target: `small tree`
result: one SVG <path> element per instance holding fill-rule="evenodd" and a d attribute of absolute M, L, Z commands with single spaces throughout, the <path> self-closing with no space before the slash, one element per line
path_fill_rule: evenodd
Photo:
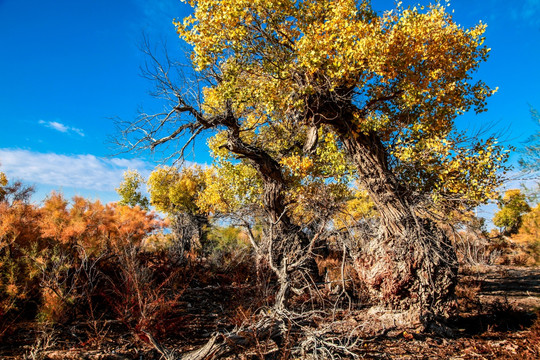
<path fill-rule="evenodd" d="M 150 204 L 148 198 L 141 192 L 140 188 L 144 182 L 144 178 L 135 170 L 129 170 L 123 173 L 123 180 L 119 186 L 116 190 L 120 198 L 119 204 L 133 207 L 138 205 L 145 210 L 149 210 L 149 206 Z"/>
<path fill-rule="evenodd" d="M 209 222 L 208 212 L 202 211 L 198 203 L 198 199 L 204 191 L 206 186 L 205 181 L 205 172 L 200 166 L 193 166 L 180 169 L 173 167 L 160 167 L 155 169 L 150 175 L 148 181 L 148 188 L 150 195 L 150 202 L 157 210 L 166 213 L 171 222 L 171 228 L 176 241 L 180 248 L 178 249 L 182 254 L 194 248 L 201 248 L 205 243 L 206 233 Z"/>
<path fill-rule="evenodd" d="M 6 192 L 4 188 L 8 183 L 8 181 L 6 175 L 2 172 L 0 172 L 0 201 L 3 201 L 3 199 L 5 195 Z"/>
<path fill-rule="evenodd" d="M 503 234 L 508 236 L 517 233 L 521 226 L 523 221 L 523 215 L 524 215 L 532 210 L 526 200 L 526 195 L 522 193 L 519 189 L 514 189 L 510 190 L 507 190 L 504 195 L 499 201 L 498 206 L 500 210 L 494 215 L 493 222 L 497 227 L 501 228 Z"/>
<path fill-rule="evenodd" d="M 517 234 L 512 236 L 512 240 L 516 241 L 522 244 L 526 244 L 527 247 L 532 256 L 534 257 L 537 263 L 540 262 L 540 204 L 538 204 L 529 212 L 522 217 L 522 223 Z"/>

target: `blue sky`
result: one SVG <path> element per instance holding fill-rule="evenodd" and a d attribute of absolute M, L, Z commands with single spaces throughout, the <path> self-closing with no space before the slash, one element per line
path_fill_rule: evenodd
<path fill-rule="evenodd" d="M 109 156 L 114 152 L 107 143 L 107 138 L 116 134 L 112 118 L 133 119 L 142 105 L 153 103 L 148 93 L 153 85 L 141 77 L 139 68 L 145 60 L 139 49 L 144 32 L 152 42 L 165 41 L 171 55 L 181 56 L 181 44 L 171 23 L 173 18 L 182 18 L 190 13 L 190 8 L 178 0 L 50 0 L 0 0 L 0 169 L 10 177 L 20 179 L 38 188 L 37 201 L 54 189 L 60 189 L 68 195 L 78 194 L 107 201 L 117 200 L 114 188 L 120 182 L 123 170 L 133 167 L 146 174 L 160 161 L 160 154 L 133 155 Z M 540 109 L 540 0 L 487 0 L 477 1 L 453 0 L 451 4 L 456 21 L 467 28 L 481 21 L 488 24 L 486 43 L 492 50 L 489 60 L 482 65 L 477 77 L 492 87 L 499 87 L 499 92 L 488 101 L 488 112 L 480 115 L 467 114 L 456 122 L 460 129 L 473 130 L 492 122 L 510 143 L 518 145 L 537 129 L 529 116 L 529 104 Z M 204 163 L 212 161 L 202 141 L 188 160 Z M 381 11 L 392 8 L 395 2 L 373 0 L 374 9 Z M 404 5 L 429 2 L 419 1 L 403 1 Z"/>

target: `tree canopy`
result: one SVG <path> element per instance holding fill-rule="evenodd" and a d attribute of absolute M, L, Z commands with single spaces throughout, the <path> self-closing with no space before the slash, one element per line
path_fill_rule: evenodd
<path fill-rule="evenodd" d="M 123 179 L 119 186 L 116 190 L 120 198 L 119 204 L 133 207 L 137 205 L 143 209 L 148 210 L 150 204 L 148 199 L 142 192 L 140 188 L 144 182 L 143 178 L 137 171 L 133 170 L 129 170 L 123 173 Z"/>
<path fill-rule="evenodd" d="M 503 229 L 503 232 L 508 235 L 517 233 L 522 224 L 523 215 L 531 211 L 530 207 L 526 200 L 526 195 L 522 193 L 519 189 L 512 189 L 506 191 L 503 197 L 499 201 L 498 206 L 500 210 L 495 215 L 493 219 L 493 224 Z"/>
<path fill-rule="evenodd" d="M 383 143 L 387 159 L 395 174 L 415 190 L 428 194 L 436 201 L 459 198 L 472 201 L 472 206 L 494 195 L 494 189 L 499 185 L 497 172 L 506 155 L 494 139 L 467 141 L 465 135 L 455 132 L 453 119 L 471 109 L 480 112 L 485 111 L 485 99 L 495 92 L 481 81 L 475 81 L 472 75 L 482 61 L 486 60 L 489 49 L 483 46 L 484 23 L 467 30 L 455 23 L 443 5 L 392 10 L 378 16 L 367 2 L 322 0 L 315 1 L 192 1 L 195 11 L 194 15 L 176 23 L 178 34 L 193 46 L 193 60 L 197 70 L 219 75 L 215 82 L 203 89 L 204 99 L 201 110 L 207 117 L 230 112 L 239 120 L 239 131 L 246 142 L 269 147 L 285 149 L 290 145 L 286 140 L 309 133 L 312 126 L 326 133 L 329 128 L 335 132 L 343 131 L 350 136 L 360 133 L 376 133 Z M 309 161 L 304 154 L 289 157 L 286 162 L 294 168 L 301 168 Z M 226 149 L 226 136 L 217 134 L 214 146 Z M 340 125 L 344 114 L 349 118 Z"/>

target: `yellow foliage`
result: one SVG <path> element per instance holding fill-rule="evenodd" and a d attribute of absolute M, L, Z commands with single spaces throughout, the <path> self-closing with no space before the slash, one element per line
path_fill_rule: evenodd
<path fill-rule="evenodd" d="M 512 240 L 519 243 L 524 244 L 531 244 L 535 242 L 540 242 L 540 204 L 535 207 L 529 212 L 522 217 L 522 223 L 517 234 L 512 236 Z"/>
<path fill-rule="evenodd" d="M 312 190 L 317 187 L 350 182 L 352 172 L 338 138 L 331 130 L 332 118 L 325 118 L 329 103 L 349 114 L 346 130 L 351 137 L 374 133 L 383 143 L 385 160 L 393 172 L 416 193 L 430 194 L 435 203 L 443 207 L 462 206 L 464 210 L 493 198 L 500 183 L 500 171 L 508 155 L 492 138 L 471 143 L 454 131 L 454 118 L 470 110 L 484 112 L 486 99 L 496 91 L 480 81 L 474 81 L 471 75 L 488 56 L 489 49 L 483 45 L 486 24 L 465 28 L 456 23 L 444 4 L 407 8 L 399 6 L 382 14 L 375 14 L 368 1 L 344 0 L 189 0 L 194 9 L 193 16 L 174 22 L 179 36 L 193 46 L 192 61 L 198 70 L 210 69 L 220 76 L 217 83 L 204 89 L 203 113 L 210 116 L 232 111 L 239 124 L 238 133 L 244 143 L 264 150 L 279 162 L 287 183 L 287 195 L 294 213 L 300 214 L 314 194 L 328 192 Z M 252 177 L 237 189 L 240 193 L 253 195 L 261 192 L 250 188 L 261 183 L 254 172 L 247 174 L 250 163 L 244 159 L 237 160 L 227 149 L 229 130 L 218 131 L 209 143 L 224 179 L 238 179 L 238 173 Z M 232 209 L 242 203 L 228 190 L 214 182 L 201 206 Z M 313 124 L 319 128 L 316 152 L 305 151 L 302 147 Z"/>
<path fill-rule="evenodd" d="M 358 190 L 354 190 L 353 196 L 345 203 L 341 211 L 336 214 L 334 218 L 334 224 L 337 229 L 353 227 L 359 220 L 377 217 L 377 212 L 373 203 L 365 191 Z"/>
<path fill-rule="evenodd" d="M 205 173 L 199 165 L 180 169 L 173 167 L 157 167 L 150 175 L 147 183 L 150 196 L 150 202 L 157 210 L 167 213 L 171 213 L 177 211 L 181 211 L 195 214 L 200 211 L 197 204 L 198 198 L 205 186 Z"/>
<path fill-rule="evenodd" d="M 305 0 L 300 2 L 279 0 L 252 1 L 242 0 L 201 0 L 191 3 L 195 8 L 194 15 L 175 23 L 179 35 L 194 46 L 193 61 L 199 69 L 216 65 L 220 58 L 226 58 L 220 66 L 223 78 L 219 85 L 205 89 L 205 105 L 207 111 L 222 109 L 226 99 L 232 100 L 237 114 L 249 109 L 260 115 L 271 115 L 276 111 L 282 112 L 304 105 L 299 92 L 308 95 L 323 86 L 331 90 L 346 87 L 368 87 L 373 99 L 393 89 L 401 88 L 402 105 L 412 108 L 421 105 L 440 113 L 449 112 L 444 122 L 438 116 L 420 116 L 422 122 L 436 122 L 430 125 L 440 128 L 446 126 L 456 111 L 463 112 L 472 104 L 483 110 L 482 100 L 493 92 L 483 84 L 470 85 L 468 72 L 475 69 L 480 61 L 485 60 L 489 49 L 482 46 L 485 23 L 466 30 L 456 24 L 443 5 L 433 5 L 425 9 L 405 9 L 401 7 L 377 17 L 367 3 L 350 0 Z M 292 76 L 299 73 L 304 74 L 304 85 L 299 89 Z M 376 124 L 378 128 L 395 129 L 398 119 L 392 119 L 384 125 Z M 254 120 L 264 124 L 264 116 L 252 116 Z"/>
<path fill-rule="evenodd" d="M 2 191 L 2 187 L 6 186 L 8 182 L 6 175 L 2 172 L 0 172 L 0 191 Z"/>
<path fill-rule="evenodd" d="M 309 130 L 307 126 L 283 120 L 255 129 L 245 129 L 243 137 L 245 142 L 254 144 L 272 155 L 279 163 L 286 187 L 284 190 L 290 206 L 291 213 L 299 223 L 308 223 L 312 220 L 319 201 L 324 200 L 327 208 L 332 199 L 339 203 L 345 196 L 347 184 L 351 181 L 352 166 L 339 148 L 337 136 L 322 126 L 317 130 L 317 147 L 314 153 L 306 154 L 298 144 L 304 144 Z M 216 167 L 208 172 L 205 191 L 200 195 L 198 205 L 207 212 L 231 213 L 249 204 L 262 206 L 262 180 L 257 171 L 249 161 L 234 161 L 234 155 L 225 148 L 227 140 L 227 131 L 221 131 L 208 141 L 216 161 Z"/>
<path fill-rule="evenodd" d="M 235 164 L 228 162 L 224 162 L 218 167 L 208 168 L 205 174 L 205 191 L 199 194 L 197 203 L 201 210 L 208 213 L 214 213 L 229 214 L 238 210 L 248 204 L 260 204 L 260 197 L 262 189 L 261 182 L 254 168 L 242 162 Z"/>

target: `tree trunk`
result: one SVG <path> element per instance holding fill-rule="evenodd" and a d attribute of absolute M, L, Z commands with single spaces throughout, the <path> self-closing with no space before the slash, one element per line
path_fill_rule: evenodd
<path fill-rule="evenodd" d="M 388 167 L 386 150 L 376 133 L 354 135 L 350 132 L 338 131 L 345 148 L 358 169 L 359 181 L 364 189 L 368 192 L 380 213 L 382 229 L 380 235 L 365 240 L 354 256 L 358 272 L 373 298 L 388 308 L 410 312 L 412 320 L 429 326 L 441 318 L 447 317 L 450 306 L 453 302 L 454 291 L 457 279 L 457 257 L 452 244 L 447 236 L 432 220 L 418 218 L 410 204 L 412 197 L 405 185 L 400 183 Z"/>
<path fill-rule="evenodd" d="M 304 287 L 306 279 L 318 280 L 318 269 L 315 261 L 310 251 L 310 239 L 299 226 L 293 223 L 285 207 L 284 189 L 285 183 L 280 174 L 280 181 L 276 180 L 267 176 L 263 176 L 264 187 L 263 192 L 263 203 L 269 223 L 264 234 L 264 240 L 263 253 L 277 277 L 279 289 L 276 295 L 274 307 L 279 310 L 283 310 L 287 308 L 291 292 L 296 287 Z"/>
<path fill-rule="evenodd" d="M 286 184 L 281 166 L 271 155 L 260 148 L 244 143 L 240 137 L 237 127 L 230 126 L 228 141 L 226 146 L 228 150 L 249 160 L 263 180 L 263 206 L 267 219 L 267 227 L 263 235 L 263 243 L 260 250 L 263 256 L 268 262 L 271 268 L 278 278 L 279 289 L 276 298 L 275 308 L 280 309 L 285 309 L 289 300 L 290 290 L 305 279 L 310 277 L 315 280 L 318 275 L 318 269 L 316 263 L 309 250 L 311 241 L 298 225 L 294 224 L 286 208 L 286 201 L 285 196 Z"/>

